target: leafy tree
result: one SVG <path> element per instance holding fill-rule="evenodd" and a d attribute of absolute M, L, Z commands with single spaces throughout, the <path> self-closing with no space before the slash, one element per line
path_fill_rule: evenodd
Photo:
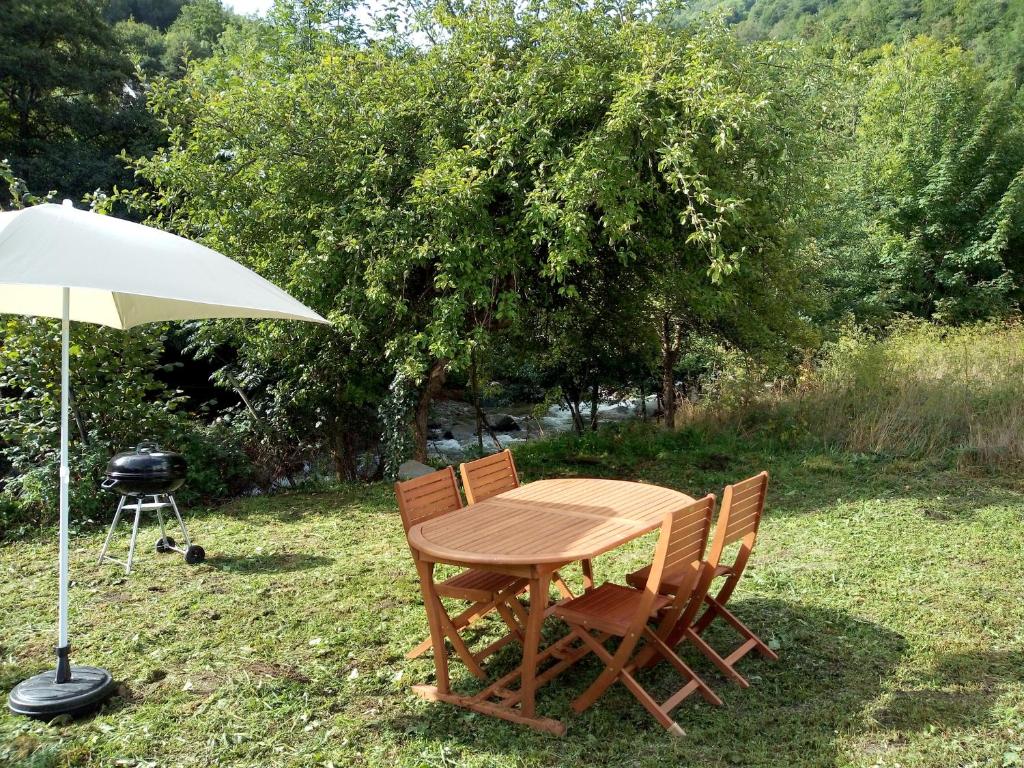
<path fill-rule="evenodd" d="M 331 317 L 334 330 L 266 324 L 256 333 L 220 325 L 226 335 L 209 338 L 237 343 L 245 376 L 251 376 L 264 409 L 272 399 L 336 451 L 340 475 L 353 464 L 340 438 L 369 426 L 368 409 L 410 423 L 420 456 L 425 450 L 427 408 L 449 372 L 463 371 L 490 336 L 531 321 L 534 312 L 574 314 L 570 327 L 581 335 L 608 328 L 575 299 L 605 304 L 610 318 L 649 317 L 650 284 L 638 288 L 638 302 L 610 303 L 615 274 L 650 275 L 657 286 L 673 270 L 710 295 L 735 274 L 734 291 L 757 285 L 780 306 L 788 296 L 775 276 L 796 270 L 797 259 L 784 266 L 800 190 L 795 173 L 808 149 L 801 104 L 769 48 L 744 48 L 721 27 L 674 34 L 662 16 L 608 4 L 585 10 L 558 1 L 522 9 L 509 2 L 483 2 L 456 13 L 434 8 L 433 45 L 421 50 L 399 35 L 368 44 L 308 21 L 279 11 L 272 26 L 230 30 L 222 37 L 224 52 L 156 91 L 153 104 L 172 127 L 169 149 L 136 164 L 154 190 L 134 197 L 166 226 L 197 237 L 256 268 Z M 746 296 L 720 296 L 719 320 L 738 315 Z M 587 353 L 606 369 L 618 363 L 606 347 Z M 599 377 L 581 367 L 575 381 L 590 388 Z M 402 429 L 381 423 L 380 430 L 400 443 Z"/>
<path fill-rule="evenodd" d="M 234 14 L 224 8 L 220 0 L 189 0 L 168 28 L 164 38 L 164 51 L 162 59 L 162 70 L 171 75 L 180 75 L 187 61 L 204 59 L 212 55 L 214 46 L 228 25 L 236 18 Z"/>
<path fill-rule="evenodd" d="M 182 8 L 190 0 L 107 0 L 104 17 L 111 24 L 130 19 L 164 32 L 174 21 L 180 13 Z"/>
<path fill-rule="evenodd" d="M 612 391 L 626 395 L 650 393 L 649 383 L 658 358 L 658 338 L 648 316 L 645 299 L 649 276 L 636 264 L 610 258 L 603 259 L 580 271 L 571 281 L 576 290 L 571 297 L 542 282 L 525 298 L 528 308 L 514 330 L 493 341 L 496 370 L 508 377 L 520 380 L 547 394 L 546 401 L 557 399 L 570 411 L 576 432 L 597 428 L 597 408 L 601 397 Z M 585 401 L 591 406 L 588 415 L 581 406 Z"/>
<path fill-rule="evenodd" d="M 149 75 L 160 74 L 163 70 L 163 62 L 166 52 L 166 39 L 159 29 L 133 19 L 126 19 L 116 23 L 113 28 L 116 39 L 120 48 L 129 58 L 138 70 Z"/>
<path fill-rule="evenodd" d="M 952 323 L 1002 314 L 1017 306 L 1022 294 L 1021 260 L 1024 249 L 1024 110 L 1020 89 L 1005 83 L 986 84 L 986 76 L 963 50 L 922 37 L 901 49 L 884 48 L 880 59 L 868 69 L 851 157 L 852 185 L 848 208 L 857 208 L 865 221 L 861 236 L 852 236 L 854 259 L 848 266 L 851 277 L 867 287 L 874 303 L 884 309 Z"/>
<path fill-rule="evenodd" d="M 9 0 L 0 5 L 0 143 L 16 171 L 36 188 L 53 189 L 77 196 L 117 177 L 116 153 L 127 146 L 121 139 L 125 127 L 123 86 L 132 70 L 129 62 L 119 51 L 111 30 L 102 19 L 98 0 L 69 3 L 58 0 Z"/>
<path fill-rule="evenodd" d="M 540 10 L 519 14 L 503 4 L 482 4 L 454 17 L 439 16 L 448 29 L 431 53 L 441 53 L 445 66 L 468 70 L 473 104 L 479 104 L 468 131 L 469 145 L 493 185 L 480 187 L 489 212 L 495 210 L 494 185 L 501 184 L 504 218 L 487 226 L 522 251 L 527 241 L 541 268 L 533 276 L 521 266 L 515 273 L 520 288 L 507 304 L 514 306 L 535 282 L 547 282 L 568 299 L 579 297 L 594 274 L 615 274 L 606 264 L 615 261 L 637 274 L 652 276 L 631 305 L 632 317 L 656 317 L 654 328 L 669 326 L 673 340 L 680 324 L 697 319 L 731 333 L 745 327 L 782 329 L 797 326 L 793 288 L 799 283 L 799 259 L 793 249 L 807 178 L 804 164 L 814 142 L 807 117 L 805 87 L 787 85 L 800 65 L 777 46 L 742 47 L 719 26 L 672 34 L 666 16 L 609 6 L 582 13 L 567 4 L 551 3 Z M 593 342 L 585 329 L 597 329 L 615 286 L 609 283 L 585 298 L 607 304 L 595 315 L 577 304 L 565 324 L 581 333 L 560 363 L 579 372 L 590 370 L 589 388 L 607 355 L 596 349 L 588 362 L 579 352 Z M 674 361 L 678 348 L 666 348 L 666 398 L 674 403 Z M 533 323 L 532 305 L 513 316 Z M 765 316 L 753 323 L 739 320 L 757 309 Z"/>
<path fill-rule="evenodd" d="M 223 53 L 194 68 L 179 82 L 167 81 L 154 91 L 153 106 L 171 123 L 171 151 L 138 161 L 138 171 L 155 189 L 137 191 L 132 202 L 143 210 L 165 211 L 164 225 L 197 238 L 251 266 L 336 321 L 338 332 L 291 323 L 210 323 L 195 334 L 194 350 L 206 356 L 221 347 L 238 348 L 237 360 L 221 374 L 235 376 L 267 430 L 285 425 L 277 440 L 299 439 L 331 451 L 339 478 L 355 477 L 359 452 L 373 446 L 377 406 L 386 391 L 389 378 L 381 361 L 397 313 L 391 303 L 369 296 L 362 250 L 374 246 L 389 218 L 377 196 L 406 189 L 397 167 L 367 162 L 385 147 L 401 148 L 414 118 L 388 126 L 387 115 L 358 114 L 358 99 L 371 101 L 402 80 L 384 51 L 361 53 L 321 39 L 313 50 L 301 44 L 297 27 L 287 24 L 230 28 L 225 35 Z M 210 99 L 212 91 L 221 91 L 223 99 Z"/>
<path fill-rule="evenodd" d="M 827 44 L 840 40 L 849 41 L 858 51 L 870 51 L 888 43 L 901 44 L 922 35 L 932 37 L 950 44 L 959 43 L 999 78 L 1005 77 L 1019 83 L 1024 75 L 1024 5 L 1018 2 L 982 0 L 807 0 L 696 0 L 687 6 L 682 18 L 691 20 L 706 12 L 721 13 L 744 40 L 799 38 Z"/>

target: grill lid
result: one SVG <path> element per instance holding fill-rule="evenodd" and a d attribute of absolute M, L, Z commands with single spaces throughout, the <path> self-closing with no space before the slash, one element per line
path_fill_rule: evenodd
<path fill-rule="evenodd" d="M 111 478 L 121 478 L 125 479 L 138 478 L 184 479 L 187 472 L 187 465 L 183 455 L 174 452 L 162 450 L 155 442 L 145 441 L 138 444 L 135 449 L 118 453 L 109 460 L 106 475 Z"/>

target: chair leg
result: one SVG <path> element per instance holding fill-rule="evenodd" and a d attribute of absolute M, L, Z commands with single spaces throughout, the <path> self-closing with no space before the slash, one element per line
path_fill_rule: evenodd
<path fill-rule="evenodd" d="M 667 730 L 674 736 L 682 736 L 686 733 L 671 717 L 669 713 L 685 696 L 680 697 L 677 702 L 674 697 L 664 705 L 660 705 L 636 680 L 626 668 L 615 666 L 615 659 L 594 636 L 581 627 L 572 626 L 586 645 L 606 664 L 605 668 L 587 690 L 572 702 L 572 709 L 579 714 L 589 708 L 616 680 L 621 681 L 648 712 Z M 687 672 L 689 683 L 684 689 L 690 688 L 686 695 L 695 690 L 699 690 L 703 683 L 684 663 L 679 662 Z M 713 698 L 718 699 L 708 688 L 707 690 Z"/>
<path fill-rule="evenodd" d="M 516 639 L 514 635 L 510 633 L 506 633 L 505 635 L 474 654 L 474 658 L 480 663 Z"/>
<path fill-rule="evenodd" d="M 757 635 L 744 624 L 730 611 L 722 604 L 713 598 L 712 599 L 716 614 L 719 615 L 747 640 L 753 644 L 752 649 L 756 648 L 763 657 L 772 661 L 777 661 L 779 657 L 776 653 L 765 644 L 758 635 Z"/>
<path fill-rule="evenodd" d="M 454 626 L 459 630 L 463 629 L 471 625 L 479 618 L 487 614 L 494 606 L 493 601 L 489 603 L 474 603 L 457 616 L 451 619 Z M 432 647 L 431 639 L 429 637 L 406 653 L 406 658 L 411 659 L 416 658 L 424 653 Z"/>
<path fill-rule="evenodd" d="M 684 736 L 685 732 L 663 709 L 651 695 L 625 670 L 620 670 L 618 677 L 640 703 L 660 724 L 674 736 Z"/>
<path fill-rule="evenodd" d="M 517 596 L 512 595 L 508 602 L 508 603 L 524 631 L 528 620 L 528 614 Z"/>
<path fill-rule="evenodd" d="M 422 655 L 432 648 L 432 641 L 429 635 L 426 639 L 413 648 L 406 652 L 405 657 L 407 659 L 415 659 Z"/>
<path fill-rule="evenodd" d="M 756 649 L 766 660 L 777 661 L 779 656 L 772 650 L 751 630 L 744 624 L 715 597 L 709 595 L 705 597 L 706 608 L 698 620 L 684 631 L 683 638 L 691 642 L 726 676 L 743 688 L 749 687 L 749 681 L 735 669 L 735 665 L 751 651 Z M 725 658 L 700 636 L 716 617 L 720 617 L 744 638 L 744 642 Z M 671 637 L 669 642 L 674 642 L 677 638 Z"/>
<path fill-rule="evenodd" d="M 657 652 L 670 663 L 683 678 L 687 680 L 687 684 L 664 704 L 665 711 L 669 712 L 691 693 L 695 690 L 699 692 L 707 702 L 716 706 L 722 706 L 722 701 L 693 669 L 689 667 L 659 636 L 648 627 L 645 627 L 645 637 L 654 647 Z"/>
<path fill-rule="evenodd" d="M 482 680 L 487 678 L 477 660 L 467 646 L 438 599 L 437 604 L 437 616 L 441 624 L 443 632 L 448 638 L 457 654 L 473 675 Z"/>
<path fill-rule="evenodd" d="M 563 599 L 573 599 L 575 596 L 558 572 L 556 571 L 552 573 L 551 578 L 560 594 Z"/>
<path fill-rule="evenodd" d="M 685 639 L 694 644 L 724 675 L 732 680 L 742 688 L 748 688 L 751 684 L 712 647 L 699 635 L 691 628 L 685 632 Z"/>
<path fill-rule="evenodd" d="M 594 704 L 597 700 L 617 679 L 619 670 L 613 666 L 614 659 L 604 646 L 593 637 L 587 629 L 570 624 L 571 629 L 576 631 L 580 638 L 605 664 L 605 668 L 594 682 L 572 702 L 572 708 L 574 712 L 581 713 Z"/>
<path fill-rule="evenodd" d="M 507 603 L 499 601 L 495 605 L 496 610 L 510 631 L 511 635 L 521 642 L 523 639 L 523 628 L 518 622 L 517 618 Z"/>
<path fill-rule="evenodd" d="M 496 641 L 477 653 L 470 653 L 478 663 L 513 640 L 523 641 L 526 615 L 514 594 L 506 591 L 496 594 L 490 601 L 473 603 L 461 613 L 449 619 L 456 633 L 475 623 L 493 610 L 497 611 L 510 631 L 508 635 Z M 415 659 L 432 648 L 432 640 L 428 637 L 405 654 L 406 659 Z M 518 614 L 512 606 L 514 603 L 519 609 Z"/>
<path fill-rule="evenodd" d="M 705 609 L 695 621 L 693 625 L 694 632 L 699 635 L 703 634 L 714 618 L 715 612 L 714 607 L 717 601 L 710 595 L 706 595 L 704 599 Z"/>
<path fill-rule="evenodd" d="M 744 656 L 755 649 L 770 662 L 777 662 L 779 654 L 774 651 L 730 610 L 717 598 L 710 595 L 704 598 L 708 606 L 686 635 L 689 640 L 697 640 L 696 646 L 711 659 L 720 670 L 724 666 L 731 669 Z M 700 637 L 703 632 L 714 620 L 715 616 L 721 616 L 723 621 L 735 630 L 743 639 L 743 643 L 725 658 Z M 733 671 L 725 673 L 744 688 L 750 685 L 739 673 Z"/>

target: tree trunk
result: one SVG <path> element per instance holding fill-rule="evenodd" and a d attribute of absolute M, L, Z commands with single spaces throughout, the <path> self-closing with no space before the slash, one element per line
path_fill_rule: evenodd
<path fill-rule="evenodd" d="M 470 373 L 471 395 L 475 413 L 476 431 L 480 453 L 483 454 L 483 424 L 485 420 L 480 401 L 477 360 L 476 350 L 474 349 L 471 354 L 471 368 Z"/>
<path fill-rule="evenodd" d="M 337 423 L 332 443 L 332 461 L 334 466 L 336 478 L 339 482 L 352 481 L 357 479 L 356 455 L 351 437 L 351 431 L 346 429 L 341 425 Z"/>
<path fill-rule="evenodd" d="M 447 361 L 440 360 L 434 362 L 429 371 L 426 382 L 421 392 L 415 409 L 414 428 L 414 456 L 417 461 L 425 462 L 427 458 L 427 440 L 429 409 L 431 402 L 443 385 L 446 377 L 445 368 Z"/>
<path fill-rule="evenodd" d="M 598 402 L 599 388 L 596 382 L 592 385 L 591 392 L 591 402 L 590 425 L 591 431 L 597 431 L 598 423 Z"/>
<path fill-rule="evenodd" d="M 671 428 L 675 427 L 676 408 L 677 400 L 676 396 L 674 368 L 678 360 L 680 343 L 678 327 L 668 314 L 664 314 L 662 325 L 662 399 L 665 425 Z"/>
<path fill-rule="evenodd" d="M 640 410 L 642 422 L 646 423 L 648 419 L 648 415 L 646 403 L 646 392 L 644 383 L 642 380 L 639 385 L 640 401 Z"/>
<path fill-rule="evenodd" d="M 574 431 L 581 436 L 584 430 L 584 425 L 580 410 L 581 397 L 578 390 L 573 389 L 572 391 L 566 391 L 564 398 L 572 416 Z"/>

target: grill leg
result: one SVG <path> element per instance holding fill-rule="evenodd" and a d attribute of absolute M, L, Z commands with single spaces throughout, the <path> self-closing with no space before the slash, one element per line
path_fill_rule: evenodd
<path fill-rule="evenodd" d="M 97 563 L 102 564 L 107 552 L 113 535 L 121 517 L 126 500 L 126 496 L 121 496 L 117 507 L 115 515 L 100 553 Z"/>
<path fill-rule="evenodd" d="M 185 543 L 185 549 L 191 546 L 191 544 L 188 531 L 178 509 L 173 495 L 168 495 L 167 497 L 170 503 L 181 529 Z"/>
<path fill-rule="evenodd" d="M 165 525 L 161 507 L 157 505 L 156 509 L 159 525 L 161 539 L 166 539 Z M 159 504 L 160 500 L 159 496 L 155 495 L 154 494 L 153 499 L 155 503 Z"/>
<path fill-rule="evenodd" d="M 139 496 L 136 503 L 136 510 L 126 567 L 126 574 L 130 574 L 136 544 L 138 529 L 142 511 L 143 497 Z"/>

